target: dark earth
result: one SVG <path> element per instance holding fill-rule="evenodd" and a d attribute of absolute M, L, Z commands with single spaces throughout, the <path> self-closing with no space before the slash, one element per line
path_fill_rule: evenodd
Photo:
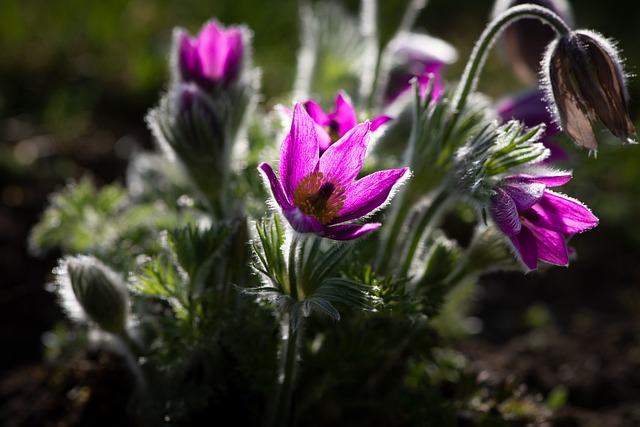
<path fill-rule="evenodd" d="M 498 383 L 507 381 L 544 396 L 561 386 L 567 390 L 567 401 L 544 425 L 559 427 L 640 427 L 640 268 L 634 243 L 624 230 L 602 224 L 596 229 L 575 238 L 572 243 L 580 257 L 568 268 L 552 268 L 544 272 L 525 275 L 514 273 L 493 274 L 482 278 L 481 291 L 469 313 L 482 322 L 482 329 L 476 334 L 456 342 L 455 347 L 468 358 L 468 368 L 482 377 Z M 117 356 L 92 349 L 76 354 L 63 362 L 50 362 L 44 356 L 42 335 L 64 320 L 52 294 L 45 289 L 58 255 L 52 252 L 39 257 L 29 253 L 26 242 L 29 231 L 46 205 L 48 194 L 64 185 L 65 178 L 91 174 L 98 184 L 122 179 L 128 153 L 136 147 L 150 148 L 149 136 L 142 121 L 132 123 L 94 116 L 92 126 L 79 133 L 64 137 L 48 135 L 32 125 L 26 117 L 17 117 L 0 122 L 0 139 L 6 142 L 4 156 L 28 147 L 35 147 L 34 157 L 23 171 L 0 169 L 2 200 L 0 207 L 0 269 L 3 275 L 0 291 L 0 425 L 6 427 L 133 426 L 127 414 L 131 381 Z"/>

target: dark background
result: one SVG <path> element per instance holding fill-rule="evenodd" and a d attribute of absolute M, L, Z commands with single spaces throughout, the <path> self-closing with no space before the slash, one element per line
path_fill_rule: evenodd
<path fill-rule="evenodd" d="M 121 180 L 130 153 L 154 146 L 143 121 L 146 111 L 155 105 L 167 79 L 167 57 L 173 26 L 183 26 L 195 33 L 206 19 L 215 17 L 225 25 L 245 23 L 254 31 L 254 59 L 263 72 L 264 109 L 281 94 L 291 89 L 298 41 L 296 1 L 290 0 L 251 1 L 141 0 L 84 1 L 76 0 L 5 0 L 0 3 L 0 371 L 5 379 L 14 372 L 42 361 L 41 335 L 63 319 L 52 295 L 44 289 L 58 255 L 54 252 L 37 256 L 28 251 L 26 237 L 46 205 L 48 195 L 70 179 L 90 175 L 98 184 Z M 489 275 L 484 280 L 471 312 L 484 326 L 479 334 L 464 339 L 458 344 L 475 368 L 488 370 L 498 375 L 512 375 L 544 393 L 563 383 L 569 388 L 569 402 L 556 420 L 574 425 L 639 425 L 640 353 L 638 326 L 640 303 L 640 147 L 603 144 L 597 157 L 572 149 L 574 178 L 564 191 L 589 205 L 602 222 L 597 228 L 572 239 L 579 256 L 568 269 L 557 267 L 543 273 Z M 640 6 L 639 2 L 582 0 L 573 2 L 577 27 L 594 29 L 618 41 L 629 72 L 630 110 L 637 125 L 640 83 L 635 76 L 640 65 L 639 34 Z M 459 51 L 461 59 L 446 72 L 450 81 L 458 78 L 474 42 L 486 23 L 493 2 L 433 0 L 419 16 L 417 27 L 452 43 Z M 496 53 L 491 54 L 479 88 L 495 98 L 521 88 Z M 381 0 L 381 34 L 387 38 L 401 15 L 403 1 Z M 358 1 L 348 1 L 350 9 L 357 10 Z"/>

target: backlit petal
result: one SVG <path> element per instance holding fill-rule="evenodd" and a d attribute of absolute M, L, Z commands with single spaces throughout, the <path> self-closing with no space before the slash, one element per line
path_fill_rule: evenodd
<path fill-rule="evenodd" d="M 313 100 L 310 100 L 306 102 L 305 101 L 304 106 L 308 113 L 311 118 L 317 123 L 322 126 L 325 126 L 329 124 L 329 117 L 324 112 L 320 106 Z"/>
<path fill-rule="evenodd" d="M 515 236 L 511 237 L 511 239 L 524 264 L 531 270 L 535 270 L 537 268 L 538 252 L 538 248 L 536 239 L 533 233 L 528 228 L 522 227 L 521 232 Z"/>
<path fill-rule="evenodd" d="M 534 206 L 523 214 L 532 224 L 561 233 L 568 234 L 574 234 L 579 233 L 594 227 L 598 224 L 598 220 L 585 205 L 574 199 L 549 191 L 545 191 L 544 197 Z"/>
<path fill-rule="evenodd" d="M 204 75 L 211 79 L 219 79 L 224 76 L 227 48 L 227 38 L 223 29 L 214 21 L 207 23 L 198 36 L 198 51 L 199 57 L 202 62 L 203 70 Z"/>
<path fill-rule="evenodd" d="M 370 126 L 369 122 L 364 122 L 351 130 L 344 136 L 326 150 L 320 159 L 319 164 L 319 171 L 329 175 L 333 178 L 340 180 L 340 184 L 344 186 L 349 186 L 356 177 L 360 171 L 363 163 L 369 141 L 370 132 L 369 130 Z"/>
<path fill-rule="evenodd" d="M 371 126 L 370 128 L 372 132 L 376 130 L 381 126 L 392 120 L 391 117 L 383 115 L 384 116 L 379 116 L 375 118 L 371 121 Z"/>
<path fill-rule="evenodd" d="M 372 212 L 382 205 L 387 199 L 394 185 L 404 177 L 408 172 L 408 168 L 402 169 L 378 171 L 356 181 L 345 190 L 345 199 L 342 210 L 332 223 L 337 223 L 351 220 L 362 217 Z"/>
<path fill-rule="evenodd" d="M 544 184 L 548 187 L 554 187 L 563 185 L 570 181 L 572 177 L 571 172 L 550 170 L 546 173 L 540 173 L 539 175 L 521 174 L 511 175 L 504 180 L 507 182 L 532 182 Z"/>
<path fill-rule="evenodd" d="M 339 135 L 344 135 L 357 124 L 357 119 L 355 111 L 352 105 L 346 100 L 342 94 L 338 94 L 336 100 L 336 109 L 334 112 L 329 114 L 329 119 L 337 123 Z"/>
<path fill-rule="evenodd" d="M 569 261 L 566 243 L 564 235 L 560 233 L 540 227 L 529 226 L 531 227 L 522 228 L 531 231 L 535 238 L 537 243 L 537 255 L 539 259 L 558 266 L 567 266 Z"/>
<path fill-rule="evenodd" d="M 283 142 L 281 148 L 279 169 L 282 182 L 286 194 L 291 197 L 299 181 L 317 168 L 319 153 L 319 143 L 317 133 L 315 127 L 315 123 L 307 113 L 302 104 L 297 103 L 294 108 L 291 127 L 290 131 Z"/>
<path fill-rule="evenodd" d="M 366 234 L 379 228 L 382 225 L 379 223 L 370 223 L 366 224 L 344 224 L 327 227 L 325 228 L 323 236 L 335 240 L 350 240 L 358 238 Z"/>
<path fill-rule="evenodd" d="M 270 165 L 266 163 L 262 163 L 259 167 L 259 169 L 264 175 L 267 179 L 269 183 L 273 195 L 277 203 L 285 210 L 293 208 L 293 206 L 285 192 L 280 181 L 276 176 L 273 170 Z"/>

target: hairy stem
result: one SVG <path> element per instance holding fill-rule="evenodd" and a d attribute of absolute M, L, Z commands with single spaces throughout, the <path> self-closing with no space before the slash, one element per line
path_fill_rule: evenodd
<path fill-rule="evenodd" d="M 458 114 L 465 107 L 468 95 L 475 90 L 480 72 L 486 60 L 489 50 L 493 45 L 497 38 L 506 27 L 514 21 L 524 18 L 536 18 L 547 24 L 559 35 L 566 35 L 572 31 L 562 18 L 547 8 L 531 4 L 525 4 L 512 7 L 496 17 L 493 21 L 488 24 L 475 46 L 467 63 L 460 83 L 453 98 L 454 113 Z"/>

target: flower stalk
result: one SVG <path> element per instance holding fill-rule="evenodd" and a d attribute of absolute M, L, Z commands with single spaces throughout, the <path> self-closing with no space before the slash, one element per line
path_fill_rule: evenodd
<path fill-rule="evenodd" d="M 565 35 L 571 32 L 571 29 L 562 18 L 550 10 L 540 6 L 529 4 L 512 7 L 496 17 L 493 21 L 488 24 L 475 46 L 471 54 L 464 71 L 459 85 L 453 98 L 454 114 L 459 114 L 465 107 L 469 94 L 475 90 L 480 72 L 485 62 L 489 51 L 502 31 L 510 24 L 515 21 L 522 18 L 537 18 L 550 25 L 555 32 L 560 35 Z"/>

